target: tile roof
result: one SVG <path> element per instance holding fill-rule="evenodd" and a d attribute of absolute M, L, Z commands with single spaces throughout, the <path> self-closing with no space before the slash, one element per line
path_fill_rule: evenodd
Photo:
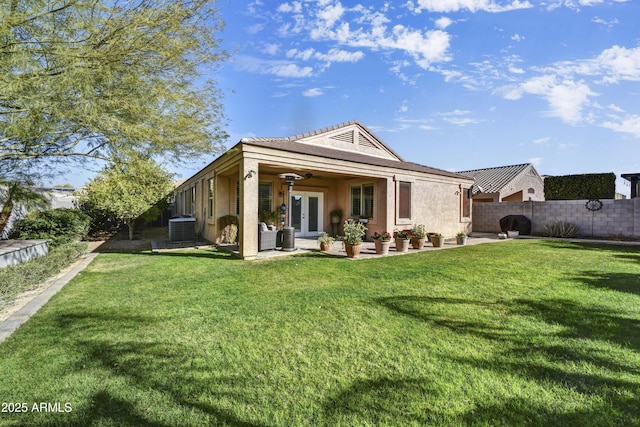
<path fill-rule="evenodd" d="M 261 137 L 243 138 L 240 142 L 244 144 L 280 150 L 295 153 L 311 155 L 315 156 L 364 164 L 394 168 L 402 170 L 413 171 L 460 179 L 465 179 L 466 177 L 458 173 L 448 171 L 412 162 L 394 160 L 377 157 L 355 152 L 351 152 L 334 149 L 327 147 L 308 144 L 298 143 L 299 139 L 305 138 L 351 125 L 356 124 L 374 136 L 367 128 L 357 122 L 353 121 L 303 134 L 285 138 L 267 138 Z"/>
<path fill-rule="evenodd" d="M 511 182 L 531 166 L 533 165 L 529 163 L 505 166 L 472 170 L 458 172 L 458 173 L 475 179 L 475 187 L 482 187 L 484 193 L 499 193 Z"/>

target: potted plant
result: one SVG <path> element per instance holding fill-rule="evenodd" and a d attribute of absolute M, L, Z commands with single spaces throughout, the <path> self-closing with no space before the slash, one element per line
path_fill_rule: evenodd
<path fill-rule="evenodd" d="M 328 251 L 331 247 L 335 241 L 336 240 L 325 232 L 322 232 L 318 238 L 318 242 L 320 246 L 320 250 L 323 251 Z"/>
<path fill-rule="evenodd" d="M 519 236 L 519 231 L 515 230 L 508 230 L 507 232 L 507 236 L 510 238 L 518 238 Z"/>
<path fill-rule="evenodd" d="M 261 221 L 264 222 L 269 225 L 273 225 L 277 223 L 278 217 L 278 212 L 274 211 L 270 211 L 264 210 L 266 211 L 261 211 L 259 216 Z"/>
<path fill-rule="evenodd" d="M 344 223 L 343 227 L 344 231 L 344 235 L 341 239 L 344 244 L 346 253 L 348 257 L 353 258 L 358 257 L 361 250 L 361 245 L 367 229 L 363 224 L 356 220 L 349 218 Z"/>
<path fill-rule="evenodd" d="M 466 245 L 467 239 L 467 234 L 463 232 L 459 232 L 456 236 L 456 241 L 458 245 Z"/>
<path fill-rule="evenodd" d="M 335 209 L 330 212 L 331 222 L 333 224 L 338 224 L 342 221 L 343 213 L 342 209 L 337 208 L 339 209 Z"/>
<path fill-rule="evenodd" d="M 441 247 L 444 245 L 445 237 L 440 233 L 434 233 L 434 235 L 432 237 L 432 243 L 434 247 Z"/>
<path fill-rule="evenodd" d="M 389 250 L 391 237 L 390 233 L 386 231 L 380 232 L 382 233 L 375 232 L 372 237 L 374 239 L 376 254 L 387 255 Z"/>
<path fill-rule="evenodd" d="M 421 225 L 414 225 L 411 230 L 411 242 L 413 249 L 422 249 L 425 243 L 427 234 L 426 229 L 424 225 L 420 224 Z"/>
<path fill-rule="evenodd" d="M 396 251 L 401 252 L 407 252 L 409 248 L 411 231 L 409 230 L 394 230 L 394 238 L 396 247 Z"/>

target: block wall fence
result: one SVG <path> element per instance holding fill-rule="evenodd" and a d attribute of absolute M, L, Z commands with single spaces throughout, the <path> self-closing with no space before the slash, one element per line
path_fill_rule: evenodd
<path fill-rule="evenodd" d="M 640 198 L 618 200 L 602 199 L 603 207 L 597 211 L 591 211 L 586 208 L 587 200 L 529 201 L 523 202 L 473 203 L 473 232 L 500 232 L 499 219 L 507 215 L 524 215 L 532 221 L 532 234 L 540 234 L 546 224 L 556 221 L 567 221 L 577 225 L 581 236 L 588 237 L 613 237 L 640 238 Z"/>

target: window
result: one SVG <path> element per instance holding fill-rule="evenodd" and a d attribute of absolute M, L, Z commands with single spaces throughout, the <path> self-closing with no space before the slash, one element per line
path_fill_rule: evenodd
<path fill-rule="evenodd" d="M 183 214 L 186 215 L 191 215 L 193 212 L 193 207 L 194 199 L 193 201 L 194 190 L 191 188 L 184 190 L 183 196 L 184 194 Z"/>
<path fill-rule="evenodd" d="M 214 208 L 214 180 L 215 179 L 211 178 L 208 181 L 208 218 L 212 218 L 214 214 L 213 212 Z"/>
<path fill-rule="evenodd" d="M 462 194 L 462 214 L 463 218 L 470 218 L 471 216 L 471 207 L 472 193 L 471 189 L 463 189 Z"/>
<path fill-rule="evenodd" d="M 191 212 L 192 216 L 195 216 L 196 212 L 196 188 L 195 183 L 191 190 Z"/>
<path fill-rule="evenodd" d="M 398 213 L 399 218 L 407 219 L 411 218 L 411 183 L 407 182 L 399 182 Z"/>
<path fill-rule="evenodd" d="M 240 214 L 240 183 L 238 180 L 236 183 L 236 192 L 235 190 L 236 196 L 236 215 L 239 216 Z"/>
<path fill-rule="evenodd" d="M 356 217 L 373 218 L 374 208 L 374 184 L 365 184 L 358 186 L 351 186 L 351 216 Z"/>
<path fill-rule="evenodd" d="M 273 197 L 272 184 L 271 182 L 259 182 L 259 197 L 258 212 L 272 212 L 272 201 Z"/>

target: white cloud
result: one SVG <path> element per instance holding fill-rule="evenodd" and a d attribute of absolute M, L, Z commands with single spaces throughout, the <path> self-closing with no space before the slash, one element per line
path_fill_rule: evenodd
<path fill-rule="evenodd" d="M 441 17 L 435 21 L 435 26 L 439 29 L 443 30 L 450 26 L 453 22 L 450 18 L 446 17 Z"/>
<path fill-rule="evenodd" d="M 629 133 L 636 137 L 640 138 L 640 115 L 630 115 L 625 117 L 618 121 L 608 121 L 603 123 L 602 126 L 613 130 L 617 132 Z"/>
<path fill-rule="evenodd" d="M 504 98 L 510 100 L 517 100 L 526 94 L 540 95 L 546 99 L 550 107 L 549 115 L 557 117 L 566 122 L 572 124 L 576 124 L 583 120 L 582 112 L 583 108 L 589 103 L 589 97 L 597 95 L 582 81 L 564 80 L 559 81 L 554 75 L 546 75 L 533 78 L 515 87 L 512 87 L 504 93 Z"/>
<path fill-rule="evenodd" d="M 604 80 L 610 83 L 616 83 L 621 80 L 640 81 L 640 47 L 629 49 L 615 45 L 611 48 L 604 51 L 596 58 L 595 62 L 599 69 L 605 77 Z"/>
<path fill-rule="evenodd" d="M 625 111 L 620 107 L 614 104 L 611 104 L 607 107 L 611 110 L 618 113 L 624 113 Z"/>
<path fill-rule="evenodd" d="M 274 75 L 280 77 L 290 77 L 295 78 L 310 77 L 313 73 L 313 67 L 301 67 L 289 61 L 275 60 L 266 60 L 245 56 L 238 56 L 236 59 L 236 65 L 240 70 L 260 74 Z"/>
<path fill-rule="evenodd" d="M 320 96 L 324 94 L 322 90 L 318 88 L 313 88 L 303 92 L 302 95 L 306 97 L 315 97 Z"/>
<path fill-rule="evenodd" d="M 462 110 L 454 110 L 454 111 L 436 114 L 444 121 L 452 125 L 459 126 L 464 126 L 472 124 L 477 124 L 483 122 L 483 120 L 477 119 L 470 117 L 471 113 L 470 111 Z"/>
<path fill-rule="evenodd" d="M 534 6 L 528 1 L 514 0 L 510 2 L 504 2 L 504 4 L 500 4 L 492 0 L 418 0 L 415 4 L 410 1 L 407 5 L 414 13 L 418 13 L 422 11 L 447 13 L 465 10 L 472 12 L 482 11 L 496 13 L 520 9 L 532 8 Z"/>
<path fill-rule="evenodd" d="M 545 145 L 549 143 L 550 141 L 550 137 L 542 137 L 544 138 L 535 139 L 533 142 L 534 144 L 539 145 Z"/>
<path fill-rule="evenodd" d="M 364 58 L 364 53 L 360 52 L 362 51 L 351 52 L 333 48 L 325 54 L 318 52 L 314 53 L 314 58 L 324 61 L 328 63 L 337 62 L 350 62 L 355 63 Z"/>
<path fill-rule="evenodd" d="M 541 157 L 534 157 L 529 159 L 529 164 L 530 162 L 533 166 L 538 167 L 540 166 L 543 160 L 543 158 Z"/>
<path fill-rule="evenodd" d="M 302 11 L 302 6 L 301 2 L 295 1 L 290 4 L 288 3 L 284 3 L 280 5 L 277 9 L 278 12 L 285 13 L 301 13 Z"/>
<path fill-rule="evenodd" d="M 313 48 L 309 48 L 301 51 L 297 49 L 291 49 L 286 52 L 286 57 L 289 58 L 300 59 L 304 61 L 307 61 L 314 55 L 315 51 Z"/>
<path fill-rule="evenodd" d="M 514 34 L 511 38 L 511 40 L 518 42 L 519 42 L 525 39 L 525 37 L 518 34 Z"/>
<path fill-rule="evenodd" d="M 272 56 L 274 56 L 278 54 L 280 50 L 280 46 L 277 44 L 265 44 L 264 49 L 263 47 L 262 52 Z"/>
<path fill-rule="evenodd" d="M 364 49 L 398 51 L 409 55 L 420 68 L 427 69 L 434 63 L 450 61 L 451 57 L 448 53 L 451 35 L 442 30 L 452 22 L 449 18 L 443 17 L 436 22 L 437 29 L 426 30 L 413 28 L 399 24 L 388 28 L 390 20 L 385 14 L 389 6 L 376 10 L 359 5 L 347 9 L 338 0 L 324 0 L 314 7 L 313 3 L 306 3 L 305 15 L 294 15 L 295 22 L 286 22 L 279 28 L 282 36 L 296 36 L 305 31 L 313 41 L 333 41 L 341 45 Z M 337 48 L 324 55 L 335 57 L 332 59 L 322 58 L 320 53 L 316 59 L 330 62 L 355 62 L 364 57 L 364 52 L 349 53 Z M 287 10 L 291 8 L 281 5 L 281 9 Z M 287 14 L 283 19 L 290 19 Z"/>

